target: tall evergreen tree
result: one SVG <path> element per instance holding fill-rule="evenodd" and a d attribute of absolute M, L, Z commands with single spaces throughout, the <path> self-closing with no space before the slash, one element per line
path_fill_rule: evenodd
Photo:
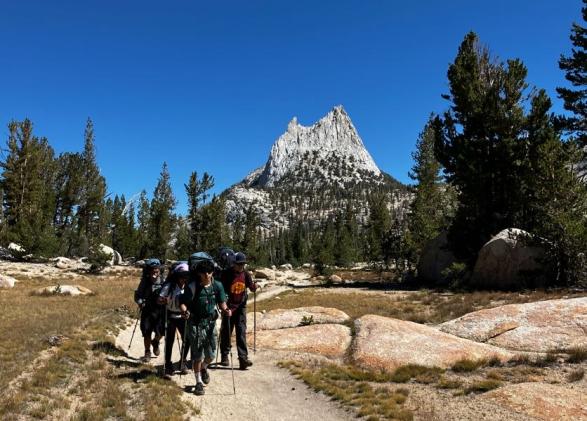
<path fill-rule="evenodd" d="M 209 196 L 209 190 L 214 187 L 214 178 L 205 172 L 200 180 L 197 173 L 192 171 L 188 183 L 184 185 L 188 198 L 188 217 L 192 239 L 192 248 L 196 250 L 202 250 L 204 245 L 202 242 L 203 225 L 203 219 L 201 209 Z"/>
<path fill-rule="evenodd" d="M 92 120 L 88 118 L 86 125 L 84 137 L 84 150 L 82 154 L 82 165 L 83 171 L 82 178 L 82 182 L 78 212 L 78 254 L 85 255 L 97 246 L 102 239 L 105 220 L 101 214 L 104 210 L 104 201 L 106 193 L 106 185 L 104 177 L 101 175 L 96 160 L 94 129 Z"/>
<path fill-rule="evenodd" d="M 141 259 L 152 256 L 152 244 L 150 240 L 149 234 L 151 230 L 150 225 L 150 213 L 151 215 L 150 205 L 145 190 L 142 190 L 139 199 L 139 204 L 137 212 L 137 221 L 138 225 L 137 234 L 137 257 Z"/>
<path fill-rule="evenodd" d="M 526 69 L 519 60 L 508 60 L 507 65 L 494 61 L 486 49 L 479 48 L 476 35 L 471 33 L 466 36 L 448 73 L 451 93 L 447 98 L 452 102 L 451 110 L 435 120 L 435 149 L 438 160 L 444 167 L 448 179 L 458 190 L 458 207 L 448 236 L 458 257 L 471 264 L 482 245 L 494 234 L 508 227 L 521 228 L 542 238 L 549 255 L 551 265 L 557 268 L 551 282 L 560 283 L 576 282 L 580 276 L 581 256 L 584 252 L 585 236 L 585 188 L 573 173 L 573 144 L 562 144 L 549 113 L 551 102 L 543 89 L 525 96 L 526 82 Z M 526 97 L 531 99 L 531 107 L 527 105 Z"/>
<path fill-rule="evenodd" d="M 557 92 L 564 102 L 565 109 L 571 112 L 573 116 L 562 119 L 564 128 L 571 133 L 576 135 L 578 142 L 581 147 L 587 147 L 587 27 L 573 22 L 570 39 L 574 47 L 570 56 L 561 55 L 559 62 L 559 68 L 565 72 L 565 78 L 570 82 L 574 89 L 562 87 L 557 88 Z M 582 14 L 583 22 L 587 22 L 587 0 L 583 0 Z"/>
<path fill-rule="evenodd" d="M 409 177 L 416 182 L 414 189 L 414 198 L 410 205 L 408 228 L 405 236 L 406 246 L 409 250 L 409 260 L 415 265 L 422 250 L 427 242 L 438 235 L 441 228 L 446 227 L 449 210 L 449 203 L 447 203 L 448 187 L 442 185 L 440 172 L 441 166 L 434 155 L 434 144 L 435 134 L 433 126 L 434 116 L 431 115 L 423 130 L 420 134 L 416 144 L 416 150 L 412 155 L 414 162 Z"/>
<path fill-rule="evenodd" d="M 365 253 L 369 261 L 376 262 L 383 261 L 385 258 L 387 238 L 390 232 L 392 220 L 390 212 L 388 208 L 388 200 L 385 194 L 376 193 L 370 196 L 368 201 L 369 209 L 369 215 L 367 224 L 365 228 L 365 244 L 366 248 Z"/>
<path fill-rule="evenodd" d="M 170 176 L 166 162 L 164 162 L 162 168 L 158 182 L 155 188 L 150 207 L 149 228 L 149 239 L 152 254 L 160 259 L 165 260 L 170 256 L 169 244 L 171 237 L 175 216 L 173 212 L 176 205 L 176 200 L 171 189 Z"/>
<path fill-rule="evenodd" d="M 461 44 L 455 62 L 450 65 L 448 73 L 450 95 L 445 96 L 451 103 L 450 110 L 435 120 L 435 147 L 437 159 L 443 166 L 448 182 L 453 184 L 459 193 L 456 215 L 449 233 L 449 237 L 459 258 L 472 262 L 481 246 L 494 234 L 507 227 L 525 225 L 522 218 L 525 201 L 520 182 L 524 170 L 523 166 L 528 145 L 531 141 L 526 134 L 524 108 L 527 70 L 520 60 L 508 60 L 507 65 L 492 58 L 486 48 L 480 47 L 477 36 L 470 32 Z"/>
<path fill-rule="evenodd" d="M 226 223 L 225 206 L 224 198 L 214 196 L 210 202 L 202 207 L 199 212 L 200 226 L 200 235 L 198 236 L 201 248 L 195 250 L 204 250 L 214 255 L 220 247 L 225 246 L 229 243 L 228 227 Z"/>
<path fill-rule="evenodd" d="M 46 138 L 39 139 L 33 135 L 33 126 L 31 121 L 27 119 L 22 122 L 11 122 L 8 127 L 9 135 L 7 146 L 6 159 L 0 165 L 3 171 L 0 181 L 0 186 L 3 191 L 3 205 L 6 224 L 7 240 L 19 243 L 30 253 L 39 253 L 51 255 L 57 248 L 56 236 L 52 225 L 55 205 L 54 183 L 56 170 L 54 159 L 54 153 Z"/>

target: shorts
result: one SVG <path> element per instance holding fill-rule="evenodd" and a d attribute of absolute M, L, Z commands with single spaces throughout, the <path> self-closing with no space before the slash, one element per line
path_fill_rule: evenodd
<path fill-rule="evenodd" d="M 216 355 L 217 333 L 216 327 L 214 322 L 201 322 L 195 326 L 190 319 L 188 323 L 187 334 L 187 341 L 190 345 L 191 351 L 191 356 L 193 361 L 200 361 L 204 360 L 213 361 Z"/>

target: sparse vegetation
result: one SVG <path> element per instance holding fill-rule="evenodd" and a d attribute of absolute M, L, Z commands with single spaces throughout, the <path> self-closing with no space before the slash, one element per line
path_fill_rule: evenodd
<path fill-rule="evenodd" d="M 579 381 L 583 379 L 585 374 L 585 370 L 582 368 L 578 368 L 580 369 L 573 370 L 568 376 L 568 381 L 571 382 L 575 382 Z"/>
<path fill-rule="evenodd" d="M 98 420 L 109 419 L 132 420 L 139 416 L 147 420 L 163 419 L 180 420 L 197 411 L 178 398 L 182 392 L 175 384 L 161 380 L 153 367 L 126 360 L 115 366 L 109 361 L 126 354 L 114 345 L 112 335 L 116 334 L 131 309 L 132 290 L 136 285 L 136 276 L 119 277 L 86 277 L 81 283 L 97 292 L 94 297 L 29 296 L 30 290 L 47 284 L 50 280 L 40 279 L 28 280 L 0 294 L 0 305 L 6 310 L 0 330 L 3 340 L 0 344 L 0 388 L 11 391 L 0 398 L 0 418 L 4 420 L 19 419 L 24 416 L 36 418 L 59 418 L 81 420 Z M 47 337 L 56 334 L 68 336 L 61 345 L 46 351 L 45 358 L 35 360 L 48 346 Z M 16 379 L 24 367 L 26 373 Z"/>
<path fill-rule="evenodd" d="M 279 362 L 280 367 L 288 369 L 292 374 L 306 383 L 316 392 L 323 392 L 334 400 L 354 410 L 358 416 L 371 420 L 413 420 L 412 412 L 402 407 L 409 393 L 407 389 L 395 389 L 389 386 L 375 386 L 371 383 L 384 383 L 389 382 L 389 376 L 384 373 L 360 370 L 350 366 L 341 366 L 334 364 L 326 364 L 314 366 L 305 366 L 302 362 L 292 361 Z"/>

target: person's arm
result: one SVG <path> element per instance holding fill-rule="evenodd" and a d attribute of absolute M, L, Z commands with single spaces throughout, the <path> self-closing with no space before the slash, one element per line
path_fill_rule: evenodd
<path fill-rule="evenodd" d="M 171 284 L 170 282 L 165 282 L 161 288 L 159 292 L 159 295 L 157 299 L 158 304 L 168 304 L 170 300 Z"/>
<path fill-rule="evenodd" d="M 227 306 L 227 297 L 223 287 L 221 283 L 219 282 L 213 281 L 217 283 L 217 288 L 215 288 L 216 299 L 219 304 L 218 305 L 221 310 L 226 316 L 231 317 L 232 313 L 231 309 Z"/>
<path fill-rule="evenodd" d="M 247 272 L 249 271 L 245 272 L 245 281 L 246 285 L 251 291 L 255 292 L 258 288 L 258 284 L 252 280 L 252 278 L 249 272 Z"/>
<path fill-rule="evenodd" d="M 135 292 L 134 296 L 134 300 L 136 304 L 142 307 L 146 304 L 145 295 L 145 285 L 146 283 L 144 278 L 142 278 Z"/>
<path fill-rule="evenodd" d="M 186 285 L 184 289 L 184 293 L 180 295 L 179 296 L 179 306 L 181 314 L 183 319 L 189 319 L 190 313 L 187 307 L 187 306 L 193 299 L 192 289 L 191 289 L 189 285 Z"/>

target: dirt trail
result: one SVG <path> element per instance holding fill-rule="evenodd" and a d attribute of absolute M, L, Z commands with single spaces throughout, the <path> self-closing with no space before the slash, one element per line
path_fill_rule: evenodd
<path fill-rule="evenodd" d="M 255 356 L 250 348 L 250 356 L 255 365 L 246 371 L 234 370 L 234 376 L 236 388 L 236 395 L 233 394 L 232 376 L 231 370 L 224 367 L 210 370 L 211 382 L 205 389 L 205 396 L 196 396 L 186 390 L 186 399 L 191 399 L 201 410 L 201 414 L 194 419 L 219 420 L 229 417 L 243 421 L 268 421 L 309 420 L 332 421 L 356 419 L 323 395 L 314 393 L 301 382 L 290 375 L 287 370 L 278 368 L 275 363 L 281 358 L 275 352 L 258 350 Z M 140 358 L 144 351 L 140 332 L 138 328 L 128 355 L 133 358 Z M 116 342 L 117 346 L 126 351 L 131 337 L 133 326 L 131 325 L 119 333 Z M 191 390 L 195 384 L 194 374 L 191 372 L 186 376 L 173 375 L 173 380 L 185 389 Z M 163 365 L 163 347 L 160 356 L 151 360 L 152 365 Z M 179 361 L 179 349 L 176 342 L 173 352 L 173 361 Z M 234 363 L 239 367 L 234 346 L 233 355 Z"/>

